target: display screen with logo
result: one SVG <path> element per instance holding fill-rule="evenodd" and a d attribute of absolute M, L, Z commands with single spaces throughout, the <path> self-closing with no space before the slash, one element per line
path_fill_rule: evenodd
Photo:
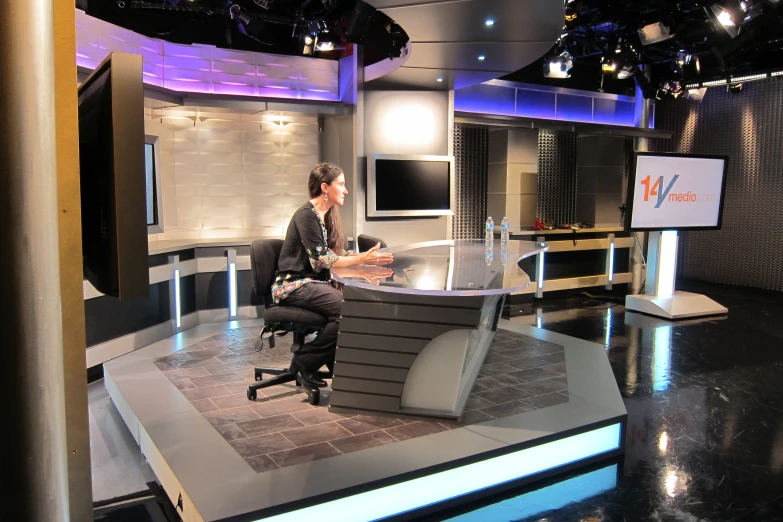
<path fill-rule="evenodd" d="M 627 228 L 631 230 L 656 230 L 719 229 L 721 224 L 728 157 L 722 156 L 648 153 L 640 152 L 635 155 L 635 170 L 629 183 Z"/>

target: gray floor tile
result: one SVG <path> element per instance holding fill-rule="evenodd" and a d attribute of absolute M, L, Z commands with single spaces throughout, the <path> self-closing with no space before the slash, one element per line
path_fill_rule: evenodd
<path fill-rule="evenodd" d="M 223 373 L 219 374 L 202 377 L 194 377 L 190 379 L 197 387 L 204 387 L 222 384 L 238 382 L 242 382 L 243 380 L 240 376 L 235 373 Z"/>
<path fill-rule="evenodd" d="M 244 458 L 271 453 L 287 449 L 296 448 L 293 444 L 280 434 L 276 433 L 266 435 L 235 440 L 228 443 L 236 450 L 238 454 Z"/>
<path fill-rule="evenodd" d="M 208 420 L 212 426 L 218 426 L 231 423 L 238 423 L 258 419 L 259 417 L 253 410 L 246 406 L 241 407 L 216 411 L 203 414 L 204 418 Z"/>
<path fill-rule="evenodd" d="M 286 450 L 269 454 L 272 460 L 281 467 L 285 467 L 336 456 L 341 454 L 338 450 L 326 442 L 289 450 Z"/>
<path fill-rule="evenodd" d="M 474 410 L 463 413 L 458 422 L 459 425 L 471 425 L 492 420 L 494 417 L 481 410 Z"/>
<path fill-rule="evenodd" d="M 284 414 L 271 417 L 264 418 L 238 423 L 238 427 L 250 437 L 278 432 L 305 426 L 289 414 Z"/>
<path fill-rule="evenodd" d="M 182 391 L 183 395 L 190 401 L 205 399 L 209 399 L 222 396 L 231 395 L 227 388 L 221 385 L 187 390 Z"/>
<path fill-rule="evenodd" d="M 247 437 L 236 424 L 225 424 L 220 426 L 216 426 L 215 428 L 225 440 L 229 441 L 247 438 Z"/>
<path fill-rule="evenodd" d="M 191 401 L 191 404 L 201 413 L 206 413 L 218 410 L 219 408 L 209 399 L 204 399 L 200 400 Z"/>
<path fill-rule="evenodd" d="M 526 402 L 537 408 L 542 408 L 549 407 L 568 402 L 569 398 L 558 393 L 552 393 L 531 397 L 523 400 Z"/>
<path fill-rule="evenodd" d="M 245 461 L 258 473 L 279 469 L 279 467 L 271 458 L 266 455 L 257 456 L 245 458 Z"/>
<path fill-rule="evenodd" d="M 538 357 L 528 357 L 523 359 L 513 360 L 510 363 L 510 365 L 517 368 L 517 370 L 521 370 L 539 367 L 551 364 L 550 362 Z"/>
<path fill-rule="evenodd" d="M 565 363 L 565 356 L 564 352 L 558 352 L 560 353 L 555 353 L 544 355 L 539 356 L 540 359 L 545 360 L 551 363 Z"/>
<path fill-rule="evenodd" d="M 475 394 L 471 394 L 468 399 L 464 407 L 464 411 L 468 411 L 482 408 L 491 406 L 495 404 Z"/>
<path fill-rule="evenodd" d="M 307 426 L 329 422 L 350 418 L 350 415 L 341 414 L 329 412 L 327 408 L 323 407 L 319 407 L 292 413 L 292 415 L 298 420 Z"/>
<path fill-rule="evenodd" d="M 393 427 L 401 426 L 405 423 L 398 418 L 388 417 L 359 416 L 352 418 L 339 421 L 337 422 L 353 434 L 361 434 L 365 433 Z"/>
<path fill-rule="evenodd" d="M 509 374 L 507 376 L 518 378 L 519 380 L 517 384 L 525 383 L 557 376 L 557 373 L 547 370 L 542 367 L 540 368 L 532 368 Z"/>
<path fill-rule="evenodd" d="M 510 387 L 500 388 L 477 394 L 477 396 L 496 405 L 514 401 L 530 396 L 531 394 L 526 391 L 513 386 Z"/>
<path fill-rule="evenodd" d="M 514 401 L 511 402 L 495 406 L 484 408 L 481 411 L 495 418 L 502 418 L 521 413 L 532 411 L 538 408 L 521 401 Z"/>
<path fill-rule="evenodd" d="M 397 440 L 383 431 L 376 431 L 360 435 L 356 435 L 331 441 L 330 443 L 342 453 L 349 453 L 397 442 Z"/>
<path fill-rule="evenodd" d="M 307 410 L 313 408 L 302 399 L 307 397 L 303 395 L 300 397 L 287 397 L 274 400 L 259 400 L 250 406 L 256 413 L 263 417 L 273 417 L 285 413 L 289 413 Z"/>
<path fill-rule="evenodd" d="M 336 423 L 327 423 L 325 424 L 318 424 L 301 428 L 280 432 L 283 436 L 299 447 L 351 436 L 351 433 Z"/>
<path fill-rule="evenodd" d="M 229 409 L 244 406 L 251 406 L 255 404 L 254 402 L 248 400 L 245 394 L 240 394 L 214 398 L 210 400 L 220 409 Z"/>
<path fill-rule="evenodd" d="M 398 440 L 407 440 L 445 431 L 449 429 L 436 422 L 422 421 L 384 430 Z"/>
<path fill-rule="evenodd" d="M 548 379 L 537 381 L 516 386 L 517 388 L 522 390 L 533 396 L 542 395 L 561 391 L 568 388 L 561 384 Z"/>

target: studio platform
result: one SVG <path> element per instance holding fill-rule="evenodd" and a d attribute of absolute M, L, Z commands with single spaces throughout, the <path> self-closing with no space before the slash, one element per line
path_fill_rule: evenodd
<path fill-rule="evenodd" d="M 202 325 L 104 364 L 105 386 L 164 489 L 184 521 L 301 520 L 310 517 L 326 520 L 357 521 L 404 518 L 548 477 L 618 455 L 624 451 L 626 411 L 602 345 L 502 320 L 461 418 L 457 421 L 334 413 L 328 410 L 329 389 L 318 406 L 308 405 L 305 394 L 292 385 L 264 389 L 256 401 L 248 401 L 245 394 L 255 365 L 287 367 L 291 356 L 287 342 L 278 341 L 277 348 L 256 353 L 253 347 L 260 330 L 260 319 L 219 324 Z"/>

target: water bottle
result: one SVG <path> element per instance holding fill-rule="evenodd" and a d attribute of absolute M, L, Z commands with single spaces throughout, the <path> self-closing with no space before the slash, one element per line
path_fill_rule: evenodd
<path fill-rule="evenodd" d="M 485 260 L 489 266 L 494 258 L 494 224 L 493 220 L 490 215 L 487 219 L 485 226 Z"/>
<path fill-rule="evenodd" d="M 501 223 L 501 253 L 500 255 L 501 263 L 504 267 L 506 265 L 508 258 L 508 248 L 510 229 L 509 223 L 507 217 L 504 217 Z"/>

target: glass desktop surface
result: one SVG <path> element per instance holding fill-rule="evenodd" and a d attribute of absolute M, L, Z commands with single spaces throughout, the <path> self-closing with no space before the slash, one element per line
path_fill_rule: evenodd
<path fill-rule="evenodd" d="M 530 280 L 527 274 L 518 267 L 517 262 L 549 249 L 545 243 L 513 240 L 509 241 L 507 256 L 502 256 L 500 241 L 495 239 L 492 258 L 486 257 L 484 240 L 462 240 L 436 241 L 391 247 L 383 250 L 394 254 L 394 262 L 384 267 L 393 270 L 393 275 L 385 278 L 373 278 L 373 271 L 376 267 L 360 266 L 332 269 L 332 275 L 335 280 L 346 285 L 396 293 L 427 295 L 462 295 L 469 296 L 506 294 L 523 290 L 529 286 Z"/>

